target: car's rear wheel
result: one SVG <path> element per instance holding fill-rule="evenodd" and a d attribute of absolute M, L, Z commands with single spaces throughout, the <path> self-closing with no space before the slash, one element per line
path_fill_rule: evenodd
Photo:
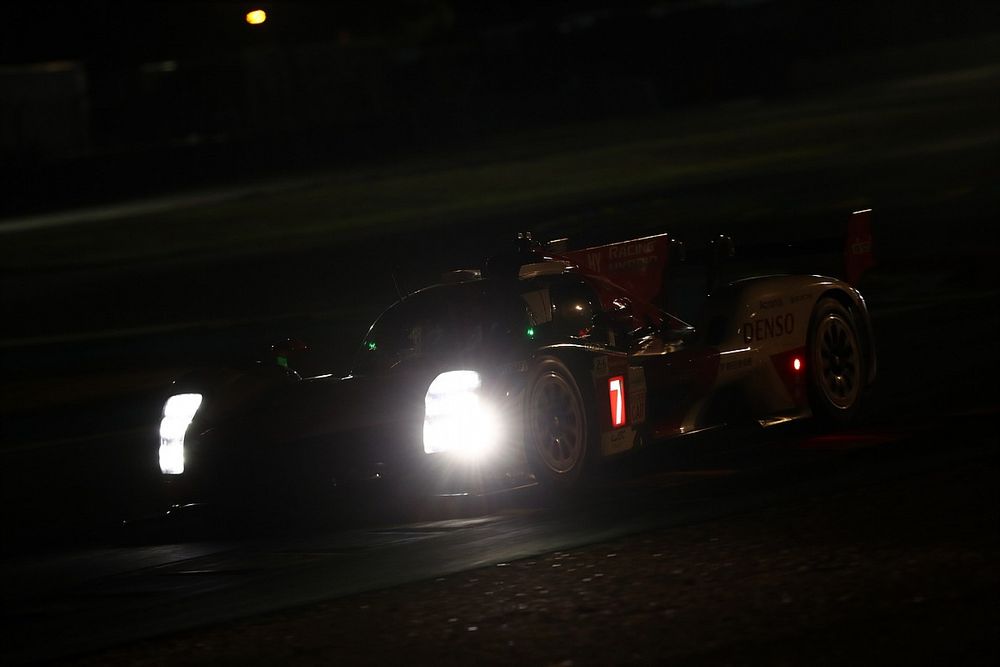
<path fill-rule="evenodd" d="M 819 419 L 845 426 L 856 418 L 860 410 L 866 375 L 864 355 L 853 316 L 839 301 L 827 297 L 817 304 L 812 317 L 809 338 L 809 388 L 811 408 Z"/>
<path fill-rule="evenodd" d="M 539 483 L 550 487 L 569 488 L 578 484 L 590 462 L 590 451 L 592 446 L 591 423 L 582 393 L 570 371 L 558 360 L 546 359 L 537 366 L 529 381 L 525 399 L 526 455 L 530 470 Z"/>

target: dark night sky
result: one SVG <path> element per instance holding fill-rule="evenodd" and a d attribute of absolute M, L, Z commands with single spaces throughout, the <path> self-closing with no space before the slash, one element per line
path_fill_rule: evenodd
<path fill-rule="evenodd" d="M 327 2 L 228 0 L 208 2 L 177 0 L 92 0 L 83 2 L 67 0 L 24 0 L 4 7 L 0 56 L 1 63 L 22 63 L 64 59 L 140 59 L 170 57 L 238 48 L 267 39 L 282 41 L 322 41 L 335 39 L 343 32 L 384 40 L 404 41 L 422 26 L 425 39 L 428 23 L 437 25 L 429 31 L 433 37 L 451 31 L 457 18 L 469 22 L 512 21 L 531 14 L 536 17 L 578 11 L 607 4 L 598 2 L 509 2 L 495 5 L 439 0 L 343 0 Z M 268 12 L 268 22 L 263 26 L 250 28 L 242 19 L 247 11 L 260 8 Z M 615 3 L 616 7 L 650 4 L 646 2 Z"/>
<path fill-rule="evenodd" d="M 40 0 L 5 8 L 2 62 L 9 63 L 62 59 L 155 58 L 233 49 L 266 38 L 285 40 L 319 40 L 335 38 L 341 30 L 369 32 L 379 30 L 392 32 L 401 21 L 430 12 L 446 4 L 431 2 L 246 2 L 229 0 L 224 2 L 141 1 L 127 2 L 108 0 L 85 2 Z M 265 26 L 250 28 L 243 20 L 245 12 L 258 8 L 268 10 L 269 19 Z"/>
<path fill-rule="evenodd" d="M 769 4 L 776 13 L 811 17 L 803 30 L 832 28 L 844 34 L 863 28 L 875 11 L 890 30 L 915 30 L 925 32 L 973 29 L 996 18 L 998 3 L 975 0 L 891 0 L 875 3 L 859 0 L 824 2 L 817 0 L 657 0 L 528 2 L 478 3 L 442 0 L 343 0 L 327 2 L 226 0 L 213 2 L 150 0 L 26 0 L 3 4 L 0 40 L 0 63 L 6 64 L 65 59 L 86 60 L 145 60 L 236 49 L 265 40 L 284 42 L 336 40 L 341 33 L 400 44 L 452 37 L 492 24 L 530 22 L 554 25 L 564 18 L 586 13 L 642 16 L 716 7 L 739 8 Z M 269 12 L 267 25 L 252 29 L 242 21 L 246 11 L 260 7 Z"/>

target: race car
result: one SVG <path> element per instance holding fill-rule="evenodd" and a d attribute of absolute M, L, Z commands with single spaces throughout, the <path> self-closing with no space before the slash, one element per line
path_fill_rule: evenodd
<path fill-rule="evenodd" d="M 575 488 L 601 461 L 652 443 L 750 419 L 764 427 L 814 416 L 839 425 L 853 421 L 876 374 L 876 355 L 869 314 L 861 294 L 844 280 L 814 275 L 769 275 L 739 279 L 711 289 L 701 305 L 702 318 L 695 327 L 660 307 L 679 244 L 666 234 L 569 251 L 565 239 L 541 245 L 522 233 L 514 249 L 491 257 L 482 269 L 451 272 L 440 283 L 404 296 L 370 326 L 347 377 L 324 375 L 302 378 L 288 366 L 289 346 L 279 351 L 277 364 L 260 364 L 252 371 L 192 375 L 175 383 L 165 402 L 159 429 L 159 471 L 192 499 L 278 487 L 311 488 L 373 478 L 438 479 L 474 471 L 498 474 L 518 469 L 551 489 Z M 856 274 L 871 262 L 867 210 L 851 220 L 862 236 L 847 243 L 849 270 Z"/>

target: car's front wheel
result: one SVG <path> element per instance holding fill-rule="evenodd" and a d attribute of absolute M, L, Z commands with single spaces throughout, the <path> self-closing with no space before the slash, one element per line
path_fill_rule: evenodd
<path fill-rule="evenodd" d="M 555 359 L 544 359 L 535 369 L 529 381 L 525 399 L 525 422 L 526 456 L 530 470 L 540 484 L 551 487 L 567 489 L 578 485 L 590 463 L 593 441 L 591 419 L 581 390 L 571 373 L 564 364 Z"/>

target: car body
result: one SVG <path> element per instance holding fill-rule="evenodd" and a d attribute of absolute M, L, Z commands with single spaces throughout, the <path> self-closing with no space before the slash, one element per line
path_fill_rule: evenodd
<path fill-rule="evenodd" d="M 161 423 L 160 467 L 165 477 L 188 492 L 187 498 L 270 487 L 301 488 L 377 478 L 468 479 L 469 474 L 499 475 L 521 470 L 554 489 L 574 486 L 599 462 L 645 445 L 740 421 L 753 420 L 764 426 L 815 416 L 843 424 L 854 418 L 877 369 L 868 308 L 859 292 L 841 279 L 808 275 L 770 275 L 739 279 L 715 289 L 704 301 L 702 323 L 693 327 L 653 303 L 662 288 L 674 241 L 666 234 L 570 252 L 556 243 L 544 247 L 523 236 L 514 251 L 492 258 L 484 271 L 457 272 L 441 283 L 410 294 L 386 310 L 369 329 L 348 377 L 320 376 L 303 378 L 281 365 L 261 364 L 251 371 L 191 376 L 174 384 Z"/>

